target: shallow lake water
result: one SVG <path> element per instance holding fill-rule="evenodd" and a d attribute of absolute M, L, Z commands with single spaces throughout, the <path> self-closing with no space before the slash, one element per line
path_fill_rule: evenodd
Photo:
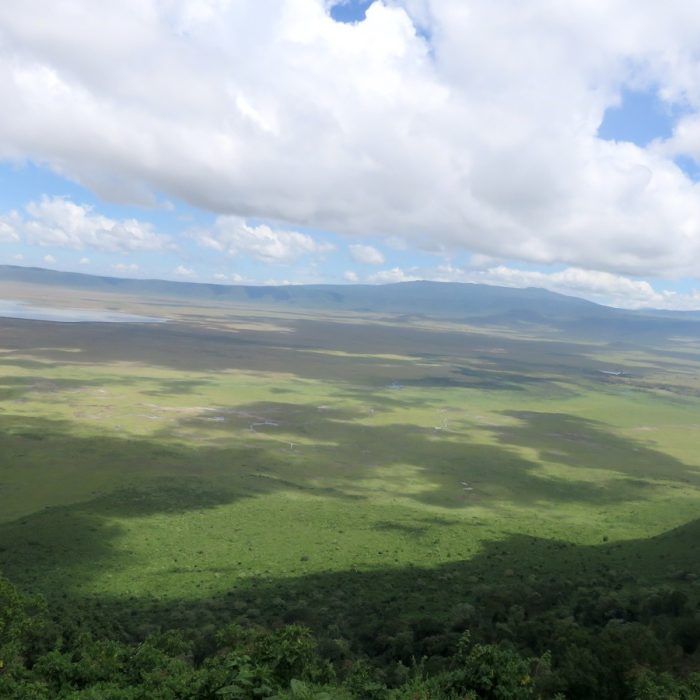
<path fill-rule="evenodd" d="M 41 307 L 12 300 L 0 300 L 0 317 L 33 320 L 76 323 L 81 322 L 141 323 L 164 322 L 163 318 L 123 313 L 109 310 L 58 308 Z"/>

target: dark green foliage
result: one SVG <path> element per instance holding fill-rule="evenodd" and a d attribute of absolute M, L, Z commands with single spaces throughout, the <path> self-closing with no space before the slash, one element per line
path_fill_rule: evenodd
<path fill-rule="evenodd" d="M 601 587 L 568 590 L 554 583 L 535 596 L 520 584 L 482 587 L 474 604 L 457 605 L 446 618 L 416 616 L 413 622 L 369 608 L 358 599 L 358 613 L 366 622 L 345 628 L 344 619 L 315 631 L 296 624 L 281 626 L 226 625 L 213 635 L 196 622 L 180 631 L 157 632 L 143 639 L 117 624 L 102 627 L 110 611 L 97 618 L 73 608 L 57 612 L 24 595 L 0 578 L 0 697 L 21 700 L 244 700 L 264 697 L 285 700 L 549 700 L 603 698 L 626 700 L 693 700 L 700 697 L 700 674 L 692 673 L 700 626 L 694 612 L 697 603 L 684 591 L 666 588 L 612 592 Z M 471 631 L 456 631 L 468 621 Z M 121 639 L 107 639 L 110 630 Z"/>
<path fill-rule="evenodd" d="M 266 698 L 285 700 L 552 700 L 700 698 L 700 593 L 698 563 L 700 477 L 696 458 L 700 355 L 695 344 L 655 348 L 587 342 L 572 344 L 556 334 L 473 333 L 473 329 L 394 318 L 356 324 L 325 316 L 296 318 L 285 313 L 237 318 L 254 329 L 242 332 L 224 308 L 203 312 L 176 311 L 179 321 L 156 327 L 3 322 L 0 446 L 4 468 L 1 481 L 0 568 L 19 589 L 0 579 L 0 699 L 184 700 Z M 519 320 L 476 304 L 484 319 Z M 611 378 L 608 368 L 629 365 L 629 373 Z M 607 312 L 622 335 L 632 328 Z M 530 300 L 550 318 L 540 293 Z M 48 604 L 18 591 L 42 593 Z"/>
<path fill-rule="evenodd" d="M 49 635 L 45 606 L 40 599 L 23 595 L 5 579 L 0 576 L 0 679 L 21 671 L 25 662 L 30 661 L 36 656 L 42 644 Z"/>
<path fill-rule="evenodd" d="M 692 674 L 685 680 L 678 680 L 668 673 L 655 673 L 646 668 L 635 673 L 631 679 L 633 700 L 697 700 L 700 696 L 700 674 Z"/>

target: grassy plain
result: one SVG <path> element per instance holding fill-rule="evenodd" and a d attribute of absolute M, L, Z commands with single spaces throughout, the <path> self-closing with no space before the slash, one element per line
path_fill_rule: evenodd
<path fill-rule="evenodd" d="M 172 609 L 199 601 L 240 619 L 303 619 L 304 591 L 316 590 L 321 611 L 372 591 L 376 604 L 396 599 L 399 589 L 420 611 L 430 609 L 429 590 L 454 590 L 454 606 L 485 580 L 544 582 L 614 570 L 633 582 L 679 579 L 694 587 L 696 522 L 700 499 L 700 341 L 681 337 L 610 343 L 600 338 L 568 340 L 552 330 L 470 327 L 457 323 L 357 314 L 311 313 L 212 305 L 205 307 L 110 297 L 77 298 L 67 291 L 55 297 L 56 304 L 109 307 L 167 317 L 167 324 L 66 324 L 0 319 L 0 570 L 21 588 L 83 604 L 144 605 Z M 31 289 L 1 290 L 9 297 L 33 299 Z"/>

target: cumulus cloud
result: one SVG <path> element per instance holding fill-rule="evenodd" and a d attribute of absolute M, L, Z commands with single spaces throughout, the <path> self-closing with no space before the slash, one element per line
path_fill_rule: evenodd
<path fill-rule="evenodd" d="M 354 283 L 358 282 L 359 278 L 357 273 L 353 271 L 346 271 L 343 275 L 343 279 L 348 282 L 353 283 Z"/>
<path fill-rule="evenodd" d="M 277 279 L 271 278 L 257 282 L 253 284 L 264 286 L 290 286 L 300 283 L 286 279 Z"/>
<path fill-rule="evenodd" d="M 547 271 L 521 269 L 504 265 L 498 265 L 479 269 L 473 266 L 459 267 L 446 264 L 430 270 L 414 270 L 409 274 L 397 267 L 371 276 L 370 281 L 377 283 L 408 281 L 415 279 L 424 279 L 447 282 L 475 283 L 511 287 L 538 287 L 564 294 L 582 297 L 600 303 L 627 308 L 696 309 L 700 307 L 700 291 L 695 290 L 685 293 L 668 290 L 657 290 L 649 282 L 611 273 L 570 267 L 561 270 Z"/>
<path fill-rule="evenodd" d="M 266 263 L 292 263 L 304 255 L 321 254 L 332 251 L 334 246 L 328 243 L 319 242 L 309 235 L 295 231 L 273 229 L 266 224 L 251 225 L 241 218 L 232 216 L 218 217 L 212 229 L 193 231 L 191 235 L 202 245 L 233 256 L 243 254 Z"/>
<path fill-rule="evenodd" d="M 328 0 L 263 0 L 253 3 L 206 0 L 128 0 L 107 5 L 81 0 L 57 4 L 42 0 L 0 3 L 0 118 L 0 157 L 45 163 L 115 202 L 148 203 L 159 193 L 223 215 L 225 223 L 211 234 L 210 245 L 234 253 L 245 252 L 265 261 L 291 260 L 309 250 L 309 239 L 291 232 L 296 225 L 333 230 L 352 236 L 393 236 L 428 250 L 467 249 L 483 255 L 606 271 L 616 274 L 700 275 L 700 189 L 673 162 L 679 154 L 700 159 L 700 52 L 700 7 L 682 0 L 657 3 L 628 0 L 552 2 L 548 0 L 374 0 L 363 22 L 347 26 L 331 20 Z M 631 143 L 601 141 L 596 133 L 607 108 L 618 103 L 624 89 L 655 90 L 666 104 L 683 104 L 687 112 L 670 140 L 641 148 Z M 241 223 L 245 218 L 283 221 L 292 238 Z M 75 245 L 76 234 L 59 228 L 66 245 Z"/>
<path fill-rule="evenodd" d="M 135 263 L 117 263 L 111 267 L 116 271 L 122 273 L 135 273 L 139 271 L 139 265 Z"/>
<path fill-rule="evenodd" d="M 406 271 L 399 267 L 395 267 L 390 269 L 379 271 L 369 276 L 368 281 L 375 284 L 397 283 L 402 282 L 415 281 L 427 278 L 415 270 Z"/>
<path fill-rule="evenodd" d="M 91 261 L 90 259 L 86 257 L 82 257 L 81 259 L 80 257 L 79 264 L 82 265 L 88 265 L 92 262 Z"/>
<path fill-rule="evenodd" d="M 187 278 L 193 278 L 197 276 L 195 271 L 193 269 L 189 268 L 184 265 L 179 265 L 174 269 L 173 274 L 180 277 Z"/>
<path fill-rule="evenodd" d="M 218 272 L 213 275 L 213 279 L 219 282 L 223 282 L 237 284 L 241 284 L 249 282 L 246 278 L 238 273 L 224 273 Z"/>
<path fill-rule="evenodd" d="M 424 280 L 482 284 L 517 288 L 528 287 L 537 287 L 564 294 L 582 297 L 596 302 L 624 308 L 688 309 L 700 309 L 700 290 L 693 290 L 683 293 L 665 289 L 657 290 L 649 282 L 611 273 L 572 267 L 551 271 L 522 269 L 506 265 L 486 266 L 479 268 L 473 262 L 469 266 L 459 267 L 447 263 L 432 269 L 412 268 L 408 271 L 398 267 L 380 271 L 369 276 L 366 281 L 376 284 L 383 284 Z"/>
<path fill-rule="evenodd" d="M 19 236 L 15 228 L 9 221 L 5 221 L 0 217 L 0 242 L 19 242 Z"/>
<path fill-rule="evenodd" d="M 359 244 L 354 244 L 349 246 L 351 256 L 354 261 L 362 264 L 371 265 L 382 265 L 385 261 L 384 255 L 378 250 L 372 246 Z"/>
<path fill-rule="evenodd" d="M 0 217 L 0 241 L 4 231 L 15 240 L 21 240 L 32 245 L 57 247 L 78 250 L 87 248 L 109 252 L 148 251 L 164 249 L 169 243 L 168 237 L 155 232 L 151 224 L 132 219 L 117 220 L 95 213 L 92 206 L 77 204 L 65 198 L 44 196 L 37 202 L 27 203 L 24 214 L 14 211 Z"/>
<path fill-rule="evenodd" d="M 51 255 L 47 255 L 43 256 L 43 262 L 50 265 L 56 263 L 57 261 L 55 257 Z"/>

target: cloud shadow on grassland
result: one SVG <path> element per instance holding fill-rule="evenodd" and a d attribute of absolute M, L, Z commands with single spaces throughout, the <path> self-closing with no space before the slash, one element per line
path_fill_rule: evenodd
<path fill-rule="evenodd" d="M 590 468 L 622 474 L 638 480 L 668 481 L 683 485 L 700 486 L 700 470 L 697 465 L 688 465 L 652 447 L 646 442 L 625 437 L 613 432 L 602 422 L 558 412 L 514 411 L 503 411 L 503 415 L 516 419 L 515 423 L 493 429 L 502 444 L 535 450 L 541 460 L 578 468 Z"/>
<path fill-rule="evenodd" d="M 700 487 L 700 475 L 695 468 L 643 443 L 606 430 L 603 424 L 560 413 L 504 412 L 513 424 L 488 428 L 498 438 L 496 443 L 474 442 L 466 429 L 425 428 L 408 424 L 373 424 L 366 413 L 344 409 L 325 410 L 283 402 L 258 402 L 239 407 L 241 413 L 212 424 L 210 429 L 224 441 L 247 427 L 252 416 L 270 423 L 257 428 L 264 433 L 265 443 L 277 458 L 270 469 L 299 484 L 305 479 L 318 483 L 328 480 L 356 495 L 379 489 L 429 505 L 456 509 L 498 501 L 528 506 L 544 503 L 573 503 L 608 504 L 646 498 L 657 480 Z M 551 470 L 542 472 L 542 464 L 523 457 L 522 447 L 539 450 L 543 462 L 599 470 L 594 482 L 588 478 L 556 477 Z M 182 418 L 177 422 L 180 427 L 201 425 L 198 418 Z M 296 459 L 280 460 L 279 455 L 292 445 Z"/>
<path fill-rule="evenodd" d="M 2 357 L 0 361 L 19 365 L 29 369 L 44 367 L 42 360 L 64 365 L 105 364 L 116 362 L 133 362 L 180 371 L 213 372 L 232 369 L 245 371 L 290 373 L 302 378 L 353 383 L 370 387 L 396 381 L 419 386 L 458 386 L 497 389 L 518 389 L 535 382 L 551 382 L 562 377 L 580 376 L 581 368 L 607 367 L 587 356 L 596 347 L 558 342 L 540 342 L 519 338 L 497 338 L 481 334 L 423 329 L 410 327 L 334 323 L 320 320 L 293 320 L 294 333 L 285 334 L 248 330 L 232 334 L 181 323 L 165 324 L 157 327 L 115 324 L 81 324 L 68 328 L 61 324 L 30 323 L 0 319 L 3 348 L 24 353 L 30 348 L 35 359 Z M 397 352 L 404 356 L 416 357 L 416 362 L 387 359 Z M 63 348 L 68 346 L 79 349 L 68 357 Z M 503 354 L 487 354 L 489 349 L 504 350 Z"/>
<path fill-rule="evenodd" d="M 468 629 L 475 641 L 516 640 L 529 653 L 565 653 L 572 641 L 568 633 L 560 637 L 554 630 L 572 630 L 572 623 L 600 632 L 607 626 L 641 621 L 644 625 L 669 602 L 673 603 L 672 590 L 685 591 L 679 601 L 692 594 L 691 574 L 700 566 L 700 520 L 651 538 L 587 546 L 517 534 L 484 543 L 482 549 L 470 559 L 428 567 L 379 567 L 369 570 L 312 573 L 281 579 L 266 577 L 242 580 L 224 594 L 193 600 L 159 600 L 148 597 L 112 596 L 83 596 L 74 586 L 61 601 L 61 580 L 52 589 L 52 612 L 78 629 L 92 627 L 108 637 L 136 641 L 153 632 L 177 628 L 200 639 L 200 651 L 206 653 L 207 631 L 232 623 L 272 627 L 296 622 L 310 627 L 325 641 L 325 652 L 342 661 L 343 644 L 385 666 L 399 662 L 409 666 L 416 655 L 429 660 L 452 654 L 462 633 Z M 570 612 L 572 619 L 562 619 L 562 611 Z"/>
<path fill-rule="evenodd" d="M 646 498 L 654 487 L 648 478 L 700 486 L 700 477 L 694 469 L 639 442 L 616 436 L 597 423 L 561 414 L 511 414 L 516 424 L 498 429 L 503 444 L 473 444 L 464 436 L 444 438 L 433 431 L 402 424 L 366 425 L 353 420 L 352 412 L 313 412 L 313 423 L 308 425 L 296 404 L 256 403 L 245 407 L 251 414 L 278 415 L 295 410 L 295 423 L 268 428 L 263 440 L 231 438 L 224 423 L 210 424 L 227 442 L 196 445 L 165 443 L 166 435 L 153 439 L 71 435 L 71 423 L 24 417 L 0 415 L 0 449 L 4 459 L 0 475 L 0 500 L 10 498 L 16 503 L 29 494 L 36 479 L 54 484 L 67 506 L 50 507 L 0 526 L 0 568 L 14 579 L 25 582 L 53 581 L 59 589 L 70 590 L 103 566 L 119 565 L 121 556 L 111 545 L 120 532 L 113 519 L 198 511 L 282 491 L 295 491 L 328 499 L 370 499 L 382 494 L 444 509 L 469 509 L 472 505 L 501 507 L 505 504 L 536 508 L 557 504 L 607 505 Z M 525 458 L 508 444 L 538 449 L 544 457 L 574 467 L 591 467 L 612 472 L 609 480 L 595 482 L 554 478 L 542 474 L 539 464 Z M 28 474 L 24 497 L 19 481 L 9 488 L 8 469 Z M 85 484 L 96 473 L 106 475 L 99 493 L 85 491 Z M 306 439 L 290 451 L 290 435 Z M 424 524 L 418 521 L 411 533 L 419 537 Z M 384 526 L 390 529 L 398 525 L 389 521 Z M 179 421 L 186 426 L 192 419 Z"/>

